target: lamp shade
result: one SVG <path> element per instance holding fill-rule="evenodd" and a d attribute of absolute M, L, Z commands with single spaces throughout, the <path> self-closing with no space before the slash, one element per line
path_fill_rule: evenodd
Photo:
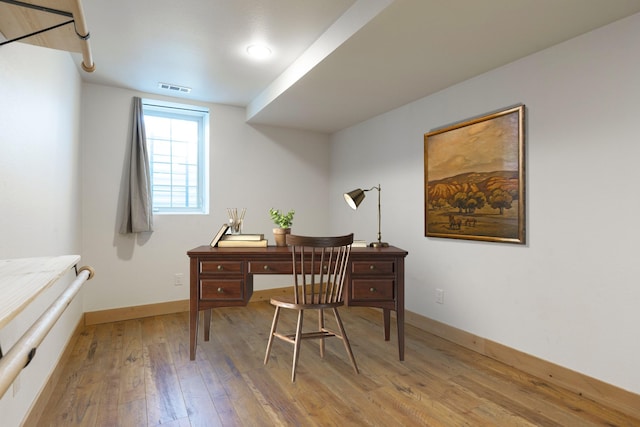
<path fill-rule="evenodd" d="M 365 191 L 359 188 L 344 194 L 344 198 L 347 203 L 352 209 L 356 210 L 357 208 L 365 198 Z"/>

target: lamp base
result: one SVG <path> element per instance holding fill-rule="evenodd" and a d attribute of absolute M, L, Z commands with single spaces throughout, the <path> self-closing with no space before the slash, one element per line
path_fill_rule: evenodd
<path fill-rule="evenodd" d="M 370 247 L 378 248 L 383 247 L 389 247 L 389 244 L 385 242 L 381 242 L 377 241 L 369 244 Z"/>

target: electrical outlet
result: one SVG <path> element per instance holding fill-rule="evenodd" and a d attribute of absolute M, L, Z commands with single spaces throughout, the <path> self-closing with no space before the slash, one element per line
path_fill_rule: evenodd
<path fill-rule="evenodd" d="M 440 304 L 444 304 L 444 290 L 442 289 L 437 289 L 435 290 L 436 296 L 436 303 Z"/>
<path fill-rule="evenodd" d="M 184 277 L 183 273 L 176 273 L 174 276 L 174 285 L 177 286 L 182 286 L 184 283 Z"/>

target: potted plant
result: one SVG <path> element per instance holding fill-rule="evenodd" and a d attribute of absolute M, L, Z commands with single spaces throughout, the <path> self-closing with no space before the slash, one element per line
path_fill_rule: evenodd
<path fill-rule="evenodd" d="M 273 229 L 274 237 L 276 246 L 286 246 L 286 234 L 290 234 L 294 215 L 296 211 L 292 210 L 286 213 L 282 211 L 271 208 L 269 212 L 271 219 L 277 227 Z"/>

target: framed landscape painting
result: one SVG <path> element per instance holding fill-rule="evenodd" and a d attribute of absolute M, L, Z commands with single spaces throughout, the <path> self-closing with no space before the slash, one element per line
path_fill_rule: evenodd
<path fill-rule="evenodd" d="M 525 234 L 524 104 L 506 109 L 432 131 L 424 135 L 425 236 L 436 237 L 525 244 Z"/>

